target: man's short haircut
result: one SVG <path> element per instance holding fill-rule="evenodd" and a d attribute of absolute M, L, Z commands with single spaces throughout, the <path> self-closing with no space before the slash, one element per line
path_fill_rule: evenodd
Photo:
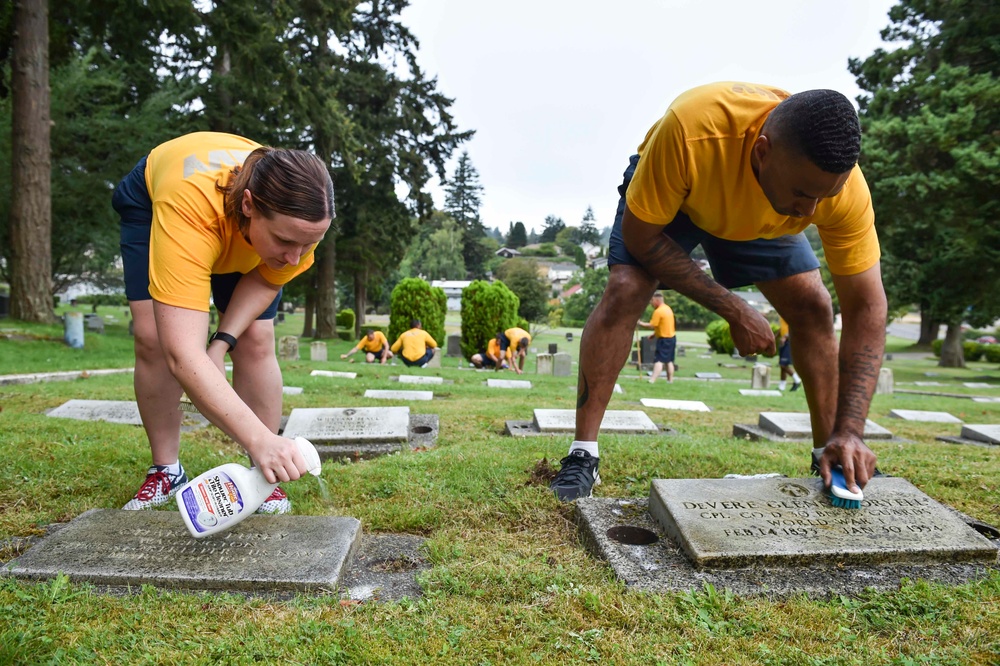
<path fill-rule="evenodd" d="M 792 149 L 804 155 L 819 168 L 829 173 L 840 174 L 850 171 L 858 161 L 861 145 L 861 129 L 858 117 L 853 105 L 847 97 L 835 90 L 819 89 L 794 94 L 780 103 L 769 115 L 765 125 L 768 131 L 787 142 Z"/>
<path fill-rule="evenodd" d="M 663 299 L 663 295 L 662 292 L 658 291 L 655 291 L 652 297 L 654 298 L 658 298 Z"/>
<path fill-rule="evenodd" d="M 413 318 L 415 319 L 411 319 L 410 326 L 411 324 L 411 328 L 415 328 L 421 325 L 421 321 L 419 319 Z"/>
<path fill-rule="evenodd" d="M 525 349 L 528 347 L 530 340 L 526 337 L 519 339 L 518 345 L 518 349 Z"/>
<path fill-rule="evenodd" d="M 367 329 L 366 332 L 366 336 L 370 336 L 374 335 L 375 331 L 374 329 Z"/>

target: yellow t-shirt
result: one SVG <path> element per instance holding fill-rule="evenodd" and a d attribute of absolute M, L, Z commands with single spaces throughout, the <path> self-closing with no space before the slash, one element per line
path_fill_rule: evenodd
<path fill-rule="evenodd" d="M 156 301 L 192 310 L 208 311 L 211 293 L 211 274 L 248 273 L 258 267 L 262 277 L 272 284 L 283 285 L 313 265 L 312 249 L 297 265 L 274 270 L 263 264 L 260 257 L 239 231 L 237 223 L 226 219 L 223 208 L 223 194 L 216 189 L 216 184 L 229 182 L 231 168 L 242 163 L 259 144 L 239 136 L 221 133 L 199 132 L 174 139 L 154 148 L 148 156 L 145 175 L 147 189 L 153 204 L 153 215 L 150 240 L 149 292 Z"/>
<path fill-rule="evenodd" d="M 652 126 L 638 150 L 640 158 L 626 195 L 627 206 L 637 218 L 650 224 L 667 225 L 680 211 L 688 215 L 696 226 L 719 238 L 740 241 L 794 234 L 813 224 L 817 226 L 831 272 L 841 275 L 857 274 L 873 266 L 880 256 L 870 192 L 861 171 L 856 165 L 842 190 L 836 196 L 821 200 L 810 218 L 787 217 L 774 211 L 759 185 L 751 167 L 751 149 L 770 111 L 790 94 L 778 88 L 743 83 L 725 82 L 706 85 L 687 91 L 672 102 L 665 115 Z"/>
<path fill-rule="evenodd" d="M 521 339 L 527 338 L 529 344 L 530 344 L 531 338 L 529 333 L 522 329 L 517 327 L 515 327 L 505 330 L 504 335 L 509 339 L 509 345 L 505 355 L 508 360 L 512 360 L 518 348 Z"/>
<path fill-rule="evenodd" d="M 655 309 L 651 318 L 650 323 L 653 327 L 656 338 L 669 338 L 675 336 L 675 318 L 672 309 L 664 303 Z"/>
<path fill-rule="evenodd" d="M 783 337 L 789 335 L 789 327 L 787 323 L 784 319 L 779 316 L 779 336 Z"/>
<path fill-rule="evenodd" d="M 374 336 L 372 340 L 368 339 L 367 335 L 357 344 L 356 349 L 365 351 L 366 352 L 375 352 L 379 351 L 388 345 L 387 339 L 381 331 L 373 331 Z"/>
<path fill-rule="evenodd" d="M 488 356 L 492 356 L 499 359 L 501 354 L 500 353 L 500 345 L 498 340 L 494 336 L 488 343 L 486 352 Z"/>
<path fill-rule="evenodd" d="M 425 355 L 427 347 L 436 348 L 438 345 L 431 335 L 422 329 L 414 328 L 402 333 L 390 349 L 394 353 L 398 353 L 402 347 L 402 355 L 407 359 L 411 361 L 417 361 Z"/>

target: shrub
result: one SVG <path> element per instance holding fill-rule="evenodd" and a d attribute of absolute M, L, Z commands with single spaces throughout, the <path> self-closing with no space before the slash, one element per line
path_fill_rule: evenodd
<path fill-rule="evenodd" d="M 984 360 L 990 363 L 1000 363 L 1000 344 L 989 344 L 985 345 L 982 345 Z"/>
<path fill-rule="evenodd" d="M 966 362 L 972 362 L 980 360 L 984 351 L 982 345 L 972 340 L 965 340 L 963 343 L 963 357 Z"/>
<path fill-rule="evenodd" d="M 461 309 L 461 350 L 466 359 L 486 348 L 488 341 L 496 335 L 497 330 L 505 330 L 519 324 L 517 314 L 520 303 L 518 298 L 504 283 L 499 281 L 492 283 L 477 279 L 463 290 Z"/>
<path fill-rule="evenodd" d="M 709 345 L 712 350 L 718 353 L 724 353 L 731 356 L 735 350 L 735 345 L 732 339 L 730 329 L 729 323 L 722 319 L 718 319 L 709 323 L 705 330 Z M 775 337 L 775 353 L 771 354 L 761 354 L 761 356 L 768 357 L 775 357 L 778 351 L 779 325 L 771 323 L 771 327 L 772 333 Z"/>
<path fill-rule="evenodd" d="M 940 357 L 943 344 L 943 339 L 938 338 L 931 342 L 931 346 L 933 354 L 937 357 Z"/>
<path fill-rule="evenodd" d="M 355 340 L 355 332 L 353 328 L 337 328 L 337 337 L 342 340 L 350 342 Z"/>
<path fill-rule="evenodd" d="M 349 329 L 353 330 L 355 327 L 356 318 L 355 313 L 351 308 L 346 308 L 337 313 L 336 318 L 336 326 L 339 328 Z"/>
<path fill-rule="evenodd" d="M 548 318 L 548 324 L 550 328 L 556 328 L 562 325 L 563 317 L 563 309 L 560 307 L 555 307 L 549 311 Z"/>
<path fill-rule="evenodd" d="M 425 281 L 419 278 L 405 278 L 396 285 L 391 294 L 391 309 L 388 338 L 391 345 L 404 332 L 410 329 L 410 320 L 420 319 L 423 327 L 439 345 L 445 344 L 444 322 L 447 298 L 441 288 L 433 288 Z"/>

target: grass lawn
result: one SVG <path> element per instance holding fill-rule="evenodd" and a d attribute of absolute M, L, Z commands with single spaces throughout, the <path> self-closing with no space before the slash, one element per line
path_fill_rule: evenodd
<path fill-rule="evenodd" d="M 374 663 L 553 664 L 596 662 L 612 664 L 1000 664 L 1000 573 L 956 588 L 910 580 L 891 593 L 827 599 L 740 598 L 712 588 L 674 594 L 632 593 L 580 545 L 570 506 L 559 504 L 545 486 L 530 483 L 532 469 L 542 457 L 554 462 L 564 456 L 571 437 L 513 439 L 501 435 L 505 419 L 530 419 L 535 407 L 573 409 L 576 379 L 535 375 L 531 357 L 524 377 L 534 382 L 532 391 L 486 389 L 486 377 L 446 357 L 439 372 L 339 361 L 353 343 L 329 341 L 329 362 L 282 361 L 285 385 L 305 387 L 305 392 L 285 399 L 285 408 L 369 405 L 362 395 L 367 388 L 397 388 L 390 375 L 436 373 L 455 382 L 435 388 L 435 401 L 410 403 L 412 412 L 439 414 L 440 434 L 436 448 L 356 463 L 324 465 L 327 495 L 312 478 L 285 485 L 300 514 L 356 516 L 368 533 L 401 532 L 424 535 L 432 568 L 420 577 L 423 597 L 397 602 L 342 606 L 337 598 L 300 596 L 288 601 L 146 588 L 118 597 L 60 579 L 37 585 L 0 578 L 0 664 Z M 130 374 L 0 388 L 0 539 L 41 534 L 46 523 L 69 520 L 90 508 L 121 508 L 141 481 L 150 457 L 145 435 L 138 427 L 51 419 L 42 412 L 72 398 L 134 400 Z M 743 398 L 736 389 L 749 386 L 750 367 L 689 347 L 673 385 L 642 382 L 634 366 L 623 369 L 610 409 L 641 409 L 682 433 L 674 438 L 603 436 L 600 497 L 646 497 L 652 478 L 719 477 L 727 473 L 779 472 L 792 476 L 808 475 L 809 445 L 735 440 L 732 424 L 754 422 L 760 410 L 807 411 L 802 391 L 775 398 Z M 1000 524 L 1000 450 L 935 442 L 938 434 L 958 434 L 959 426 L 896 421 L 887 415 L 894 408 L 948 411 L 969 423 L 1000 423 L 1000 403 L 897 393 L 874 398 L 870 417 L 908 442 L 871 442 L 883 471 L 908 479 L 933 497 L 990 524 Z M 121 308 L 102 308 L 120 319 L 99 336 L 87 330 L 84 350 L 71 350 L 61 343 L 61 328 L 0 321 L 0 374 L 131 366 L 131 346 Z M 982 363 L 963 369 L 938 369 L 929 354 L 906 354 L 908 342 L 889 340 L 897 388 L 1000 396 L 1000 368 Z M 226 461 L 243 461 L 239 448 L 213 427 L 182 435 L 182 460 L 191 475 Z M 714 408 L 708 413 L 643 409 L 641 396 L 701 400 Z M 551 342 L 578 358 L 579 329 L 544 330 L 532 344 L 543 352 Z M 358 371 L 355 381 L 309 376 L 312 369 Z M 693 381 L 697 371 L 714 371 L 743 383 Z M 278 329 L 279 336 L 301 332 L 301 315 L 291 315 Z M 681 332 L 681 343 L 704 343 L 703 333 Z M 991 383 L 995 389 L 966 389 L 970 381 Z M 17 554 L 13 543 L 0 552 L 3 561 Z M 939 381 L 945 387 L 916 387 L 914 381 Z M 308 360 L 309 339 L 301 341 L 301 356 Z"/>

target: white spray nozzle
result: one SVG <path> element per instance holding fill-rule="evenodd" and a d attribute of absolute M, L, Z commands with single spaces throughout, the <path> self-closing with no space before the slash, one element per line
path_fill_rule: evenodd
<path fill-rule="evenodd" d="M 322 467 L 319 455 L 314 445 L 308 440 L 302 437 L 295 437 L 295 441 L 306 464 L 308 472 L 317 477 L 321 475 Z"/>

